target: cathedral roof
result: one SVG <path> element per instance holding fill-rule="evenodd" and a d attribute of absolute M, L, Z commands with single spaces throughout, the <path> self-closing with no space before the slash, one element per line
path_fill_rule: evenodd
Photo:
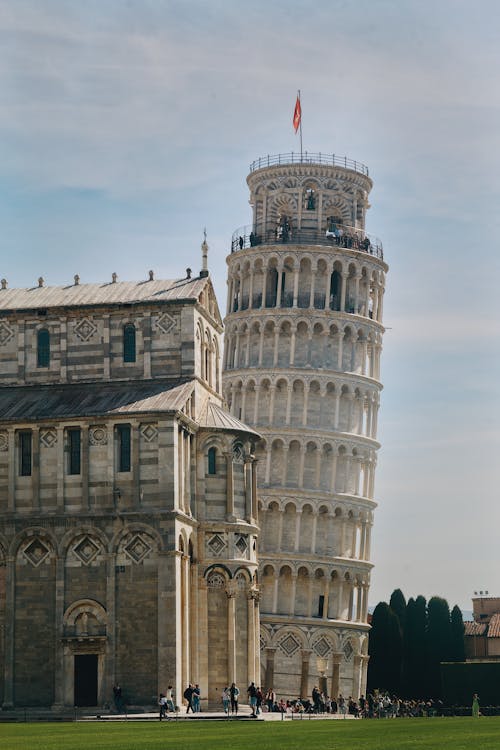
<path fill-rule="evenodd" d="M 200 426 L 211 430 L 221 430 L 233 432 L 241 432 L 250 433 L 260 438 L 260 435 L 250 427 L 234 417 L 217 404 L 208 400 L 205 406 L 201 413 L 199 420 Z"/>
<path fill-rule="evenodd" d="M 486 623 L 481 623 L 474 621 L 464 621 L 464 634 L 467 636 L 475 636 L 484 635 L 487 627 Z"/>
<path fill-rule="evenodd" d="M 0 388 L 0 421 L 25 421 L 43 419 L 63 419 L 91 416 L 102 416 L 157 412 L 175 412 L 184 407 L 193 389 L 193 381 L 180 381 L 176 380 L 171 383 L 159 382 L 117 382 L 113 383 L 31 386 Z"/>
<path fill-rule="evenodd" d="M 200 294 L 208 283 L 207 277 L 176 280 L 152 280 L 81 284 L 77 283 L 64 286 L 38 286 L 30 288 L 0 288 L 0 311 L 36 309 L 58 307 L 77 307 L 105 305 L 135 304 L 149 302 L 174 302 L 182 300 L 197 300 Z"/>

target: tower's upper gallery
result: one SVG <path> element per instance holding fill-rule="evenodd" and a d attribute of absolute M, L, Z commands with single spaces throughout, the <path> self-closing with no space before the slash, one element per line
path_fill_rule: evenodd
<path fill-rule="evenodd" d="M 358 162 L 334 155 L 306 153 L 301 156 L 296 154 L 283 154 L 261 158 L 252 163 L 247 181 L 250 191 L 250 203 L 253 209 L 253 221 L 251 226 L 236 230 L 233 236 L 232 251 L 236 252 L 244 247 L 282 243 L 322 245 L 339 245 L 346 248 L 363 251 L 378 258 L 383 259 L 382 242 L 365 232 L 365 215 L 369 205 L 368 196 L 373 184 L 366 166 Z"/>

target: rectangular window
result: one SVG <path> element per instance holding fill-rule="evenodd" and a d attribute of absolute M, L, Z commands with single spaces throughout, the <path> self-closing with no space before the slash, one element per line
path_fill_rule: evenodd
<path fill-rule="evenodd" d="M 324 613 L 324 595 L 320 595 L 319 597 L 318 608 L 318 617 L 322 618 Z"/>
<path fill-rule="evenodd" d="M 81 432 L 80 428 L 72 428 L 67 430 L 68 446 L 68 474 L 73 475 L 79 475 L 81 472 Z"/>
<path fill-rule="evenodd" d="M 31 476 L 32 470 L 32 431 L 24 431 L 19 433 L 19 476 Z"/>
<path fill-rule="evenodd" d="M 131 469 L 131 429 L 130 425 L 117 425 L 118 445 L 118 472 L 129 472 Z"/>

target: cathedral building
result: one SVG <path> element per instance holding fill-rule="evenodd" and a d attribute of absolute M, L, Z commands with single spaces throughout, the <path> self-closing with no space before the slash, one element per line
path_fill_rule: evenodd
<path fill-rule="evenodd" d="M 199 682 L 204 703 L 220 703 L 220 691 L 233 680 L 245 685 L 259 675 L 259 607 L 257 577 L 257 518 L 255 446 L 258 434 L 222 408 L 220 361 L 222 322 L 206 266 L 206 242 L 201 276 L 174 281 L 155 280 L 152 272 L 141 282 L 119 282 L 115 273 L 108 284 L 82 284 L 77 275 L 70 286 L 47 287 L 41 277 L 33 289 L 10 289 L 2 279 L 0 293 L 0 701 L 4 709 L 23 706 L 103 706 L 112 701 L 114 684 L 119 684 L 127 704 L 150 705 L 170 683 L 179 704 L 187 682 Z"/>
<path fill-rule="evenodd" d="M 383 299 L 387 269 L 380 240 L 365 232 L 365 218 L 372 181 L 364 164 L 327 154 L 287 154 L 261 158 L 251 165 L 248 180 L 253 223 L 235 231 L 228 262 L 228 302 L 225 322 L 224 395 L 233 417 L 251 425 L 263 436 L 259 448 L 259 581 L 261 593 L 261 684 L 286 697 L 307 696 L 315 684 L 331 695 L 358 696 L 365 692 L 368 655 L 367 605 L 370 576 L 370 539 L 375 506 L 374 479 L 377 456 L 377 415 L 379 410 Z"/>

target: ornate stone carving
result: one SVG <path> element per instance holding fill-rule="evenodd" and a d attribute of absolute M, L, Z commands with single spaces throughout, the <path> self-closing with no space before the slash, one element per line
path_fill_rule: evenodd
<path fill-rule="evenodd" d="M 247 551 L 248 548 L 247 535 L 238 535 L 237 540 L 236 538 L 235 546 L 241 555 L 244 556 Z"/>
<path fill-rule="evenodd" d="M 150 423 L 148 424 L 141 425 L 141 435 L 148 444 L 156 440 L 158 435 L 158 430 L 156 426 Z"/>
<path fill-rule="evenodd" d="M 84 318 L 74 325 L 74 330 L 75 334 L 78 338 L 84 342 L 86 342 L 92 338 L 97 331 L 97 328 L 93 321 L 88 318 Z"/>
<path fill-rule="evenodd" d="M 349 661 L 354 651 L 354 650 L 351 644 L 350 640 L 347 640 L 344 645 L 342 649 L 346 660 Z"/>
<path fill-rule="evenodd" d="M 219 556 L 226 546 L 226 543 L 222 536 L 218 534 L 213 534 L 207 541 L 207 547 L 209 551 L 215 556 Z"/>
<path fill-rule="evenodd" d="M 217 572 L 212 572 L 209 576 L 207 580 L 207 587 L 213 589 L 224 589 L 225 587 L 226 581 L 224 577 L 221 573 Z"/>
<path fill-rule="evenodd" d="M 90 445 L 100 446 L 107 444 L 107 429 L 105 425 L 96 425 L 90 428 L 89 435 L 89 439 Z"/>
<path fill-rule="evenodd" d="M 173 316 L 168 313 L 164 313 L 164 314 L 157 318 L 155 325 L 156 329 L 162 333 L 167 334 L 174 330 L 177 326 L 177 320 Z"/>
<path fill-rule="evenodd" d="M 152 547 L 148 542 L 145 536 L 140 534 L 135 534 L 133 537 L 124 548 L 124 550 L 127 555 L 134 563 L 138 564 L 144 560 L 152 551 Z"/>
<path fill-rule="evenodd" d="M 40 430 L 40 441 L 43 446 L 47 448 L 53 448 L 57 443 L 57 431 L 53 428 L 48 428 Z"/>
<path fill-rule="evenodd" d="M 329 655 L 332 649 L 331 643 L 326 637 L 322 636 L 315 642 L 313 646 L 313 650 L 318 657 L 324 658 Z"/>
<path fill-rule="evenodd" d="M 10 340 L 15 336 L 14 331 L 10 325 L 5 321 L 0 321 L 0 346 L 3 346 L 10 342 Z"/>
<path fill-rule="evenodd" d="M 36 538 L 26 546 L 23 552 L 25 559 L 34 567 L 38 567 L 47 558 L 50 553 L 50 549 L 38 538 Z"/>
<path fill-rule="evenodd" d="M 100 546 L 92 539 L 88 536 L 86 536 L 73 548 L 73 552 L 78 559 L 85 565 L 89 565 L 96 557 L 100 551 Z"/>
<path fill-rule="evenodd" d="M 279 649 L 283 652 L 286 656 L 291 657 L 301 648 L 301 645 L 295 636 L 291 632 L 283 637 L 278 644 Z"/>

